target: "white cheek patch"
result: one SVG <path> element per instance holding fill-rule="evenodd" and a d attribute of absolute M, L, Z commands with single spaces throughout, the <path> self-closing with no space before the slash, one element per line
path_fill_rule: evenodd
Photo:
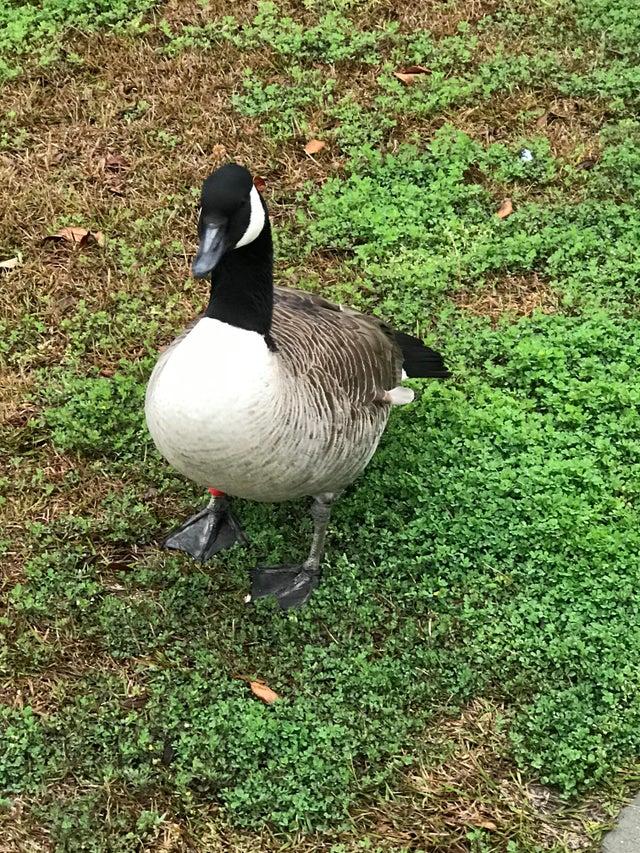
<path fill-rule="evenodd" d="M 247 229 L 241 239 L 236 243 L 235 248 L 239 248 L 250 243 L 258 237 L 264 227 L 265 221 L 265 212 L 259 195 L 255 186 L 251 188 L 250 199 L 251 210 L 249 223 Z"/>

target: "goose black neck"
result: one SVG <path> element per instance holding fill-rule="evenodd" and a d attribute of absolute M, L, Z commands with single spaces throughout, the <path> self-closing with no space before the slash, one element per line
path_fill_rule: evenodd
<path fill-rule="evenodd" d="M 210 299 L 204 315 L 246 330 L 255 331 L 264 336 L 270 346 L 271 344 L 270 332 L 273 308 L 273 248 L 269 223 L 266 222 L 261 234 L 248 245 L 228 252 L 224 255 L 212 273 Z"/>

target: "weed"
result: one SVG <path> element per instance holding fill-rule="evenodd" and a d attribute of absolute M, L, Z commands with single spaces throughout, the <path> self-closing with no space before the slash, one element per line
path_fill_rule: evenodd
<path fill-rule="evenodd" d="M 331 132 L 333 137 L 344 152 L 355 151 L 368 147 L 376 148 L 385 140 L 389 133 L 396 125 L 396 120 L 382 113 L 376 115 L 356 101 L 353 95 L 347 95 L 332 105 L 327 105 L 325 112 L 326 116 L 334 126 Z"/>
<path fill-rule="evenodd" d="M 488 274 L 508 275 L 535 271 L 574 304 L 635 300 L 639 270 L 633 250 L 640 226 L 635 208 L 626 202 L 584 200 L 581 204 L 530 203 L 503 222 L 494 215 L 496 202 L 482 185 L 467 180 L 471 169 L 502 186 L 516 198 L 521 183 L 543 184 L 557 180 L 560 171 L 544 141 L 519 141 L 512 149 L 498 143 L 484 149 L 465 135 L 446 128 L 439 132 L 423 157 L 410 147 L 386 156 L 359 154 L 348 167 L 351 173 L 346 180 L 330 179 L 309 201 L 310 219 L 308 227 L 309 248 L 345 252 L 352 256 L 343 263 L 346 282 L 356 280 L 361 304 L 376 306 L 384 316 L 407 325 L 424 324 L 435 299 L 456 289 L 479 287 Z M 588 189 L 611 190 L 609 162 L 623 160 L 627 170 L 617 170 L 633 188 L 633 145 L 606 147 L 602 164 L 588 180 Z M 526 146 L 531 152 L 531 160 L 523 161 L 520 152 Z"/>
<path fill-rule="evenodd" d="M 29 133 L 28 129 L 19 125 L 17 121 L 17 114 L 15 110 L 10 110 L 4 113 L 2 124 L 4 128 L 0 133 L 0 151 L 17 151 L 24 150 L 29 139 Z"/>
<path fill-rule="evenodd" d="M 246 70 L 243 77 L 243 93 L 233 96 L 232 103 L 241 114 L 252 117 L 260 117 L 263 130 L 276 141 L 306 134 L 308 125 L 303 112 L 309 106 L 317 107 L 330 98 L 334 82 L 329 78 L 324 78 L 319 72 L 307 70 L 300 66 L 295 65 L 288 68 L 289 80 L 284 83 L 273 82 L 265 85 L 252 71 Z"/>
<path fill-rule="evenodd" d="M 26 576 L 27 584 L 17 584 L 12 593 L 12 605 L 20 612 L 30 616 L 51 617 L 56 613 L 81 612 L 92 606 L 101 589 L 97 579 L 91 553 L 88 558 L 85 549 L 79 546 L 74 549 L 45 551 L 30 561 L 26 568 Z"/>
<path fill-rule="evenodd" d="M 131 298 L 121 292 L 111 297 L 112 304 L 109 311 L 91 310 L 83 299 L 79 301 L 72 316 L 61 321 L 60 328 L 65 334 L 67 340 L 65 362 L 77 364 L 90 355 L 99 360 L 110 362 L 115 348 L 121 350 L 131 342 L 151 348 L 159 326 L 158 320 L 148 319 L 145 314 L 157 314 L 153 307 L 147 305 L 144 297 Z"/>
<path fill-rule="evenodd" d="M 75 797 L 61 797 L 53 801 L 47 809 L 40 807 L 36 810 L 47 826 L 49 832 L 59 848 L 67 853 L 102 853 L 106 849 L 116 853 L 127 853 L 142 844 L 153 842 L 158 836 L 157 828 L 163 824 L 162 815 L 153 810 L 145 810 L 135 807 L 128 809 L 112 803 L 107 782 L 103 790 L 88 792 Z"/>
<path fill-rule="evenodd" d="M 163 52 L 171 56 L 177 55 L 185 51 L 197 49 L 202 50 L 211 49 L 234 38 L 239 29 L 234 18 L 227 16 L 219 20 L 202 25 L 184 25 L 178 33 L 174 32 L 169 22 L 163 19 L 159 22 L 159 28 L 166 40 L 163 46 Z"/>
<path fill-rule="evenodd" d="M 0 755 L 0 785 L 5 792 L 35 788 L 45 774 L 48 754 L 44 734 L 40 723 L 33 713 L 31 708 L 27 707 L 22 710 L 15 710 L 2 706 L 0 710 L 0 730 L 2 734 L 2 751 Z"/>
<path fill-rule="evenodd" d="M 458 372 L 469 376 L 465 392 L 438 386 L 427 389 L 409 417 L 396 419 L 365 483 L 337 510 L 338 548 L 316 606 L 318 616 L 344 638 L 340 644 L 322 642 L 313 612 L 274 622 L 269 606 L 259 608 L 242 629 L 248 647 L 266 650 L 250 662 L 232 645 L 197 652 L 187 672 L 181 669 L 193 633 L 207 630 L 211 597 L 220 582 L 214 575 L 182 575 L 177 564 L 118 571 L 126 587 L 140 594 L 123 598 L 96 594 L 95 581 L 85 578 L 80 548 L 64 572 L 61 554 L 38 557 L 28 572 L 43 597 L 41 604 L 16 591 L 13 603 L 34 615 L 46 608 L 49 617 L 76 609 L 85 631 L 120 657 L 162 653 L 173 661 L 168 671 L 149 674 L 144 719 L 105 708 L 97 719 L 78 716 L 77 709 L 52 722 L 79 763 L 75 771 L 93 779 L 112 742 L 104 727 L 118 731 L 124 778 L 146 764 L 143 731 L 162 730 L 174 754 L 170 776 L 182 796 L 218 796 L 241 825 L 267 819 L 284 828 L 298 825 L 300 814 L 317 826 L 344 813 L 357 791 L 382 784 L 395 765 L 393 757 L 414 727 L 424 725 L 435 699 L 449 695 L 462 701 L 473 691 L 497 688 L 515 703 L 537 691 L 536 703 L 524 706 L 512 733 L 518 757 L 567 790 L 601 778 L 611 759 L 637 747 L 637 719 L 625 709 L 633 695 L 631 670 L 615 665 L 619 652 L 632 661 L 637 638 L 627 629 L 634 591 L 626 572 L 639 553 L 632 502 L 639 490 L 632 426 L 638 391 L 628 380 L 640 360 L 637 323 L 594 314 L 587 318 L 543 317 L 457 339 Z M 286 698 L 274 710 L 246 700 L 243 684 L 229 676 L 255 666 Z M 599 724 L 577 731 L 570 720 L 602 713 L 603 689 L 612 705 L 605 736 Z M 558 685 L 577 679 L 583 687 L 565 707 L 567 725 L 557 723 Z M 147 769 L 153 779 L 160 770 L 161 743 L 153 740 L 156 758 Z M 218 612 L 217 636 L 235 615 Z M 363 575 L 357 556 L 366 553 L 369 566 Z M 162 576 L 160 597 L 150 593 Z M 548 748 L 539 739 L 550 730 Z M 358 695 L 357 714 L 349 697 Z M 226 561 L 239 566 L 241 555 Z"/>
<path fill-rule="evenodd" d="M 103 454 L 120 459 L 134 459 L 144 455 L 148 440 L 143 418 L 144 385 L 139 384 L 142 377 L 149 373 L 151 362 L 147 360 L 134 364 L 123 363 L 121 370 L 112 377 L 84 377 L 68 373 L 59 374 L 58 382 L 47 384 L 44 397 L 47 403 L 42 416 L 42 424 L 50 430 L 53 443 L 61 449 L 83 452 L 87 454 Z"/>
<path fill-rule="evenodd" d="M 268 46 L 278 55 L 295 57 L 297 62 L 307 59 L 330 64 L 346 60 L 354 60 L 370 64 L 378 63 L 380 57 L 378 51 L 379 46 L 397 33 L 397 25 L 390 24 L 378 30 L 364 31 L 356 29 L 341 9 L 330 10 L 321 16 L 315 26 L 307 26 L 283 15 L 274 2 L 259 2 L 257 13 L 252 23 L 233 35 L 230 40 L 242 49 L 254 49 Z"/>

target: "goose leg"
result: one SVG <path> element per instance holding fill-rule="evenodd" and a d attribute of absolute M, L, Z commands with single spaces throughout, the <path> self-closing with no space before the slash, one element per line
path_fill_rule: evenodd
<path fill-rule="evenodd" d="M 251 600 L 273 595 L 283 610 L 301 607 L 308 599 L 313 591 L 319 585 L 321 575 L 320 562 L 324 552 L 324 542 L 332 504 L 336 496 L 332 494 L 324 494 L 314 498 L 311 513 L 314 524 L 314 532 L 310 552 L 306 561 L 301 564 L 288 564 L 272 567 L 259 566 L 251 571 L 252 582 L 251 591 Z"/>
<path fill-rule="evenodd" d="M 204 562 L 220 551 L 229 548 L 237 542 L 242 545 L 247 545 L 247 538 L 239 523 L 230 511 L 228 497 L 216 490 L 211 490 L 212 496 L 208 506 L 188 519 L 164 540 L 164 547 L 171 550 L 179 550 L 189 554 L 199 561 Z"/>

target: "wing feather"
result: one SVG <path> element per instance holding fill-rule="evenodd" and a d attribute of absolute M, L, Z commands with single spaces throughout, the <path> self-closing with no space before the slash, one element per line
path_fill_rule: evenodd
<path fill-rule="evenodd" d="M 390 329 L 377 318 L 348 309 L 344 309 L 318 295 L 292 289 L 275 288 L 272 334 L 281 355 L 291 370 L 299 375 L 306 375 L 329 390 L 342 391 L 353 404 L 368 404 L 384 400 L 384 392 L 397 386 L 401 382 L 403 355 Z"/>

